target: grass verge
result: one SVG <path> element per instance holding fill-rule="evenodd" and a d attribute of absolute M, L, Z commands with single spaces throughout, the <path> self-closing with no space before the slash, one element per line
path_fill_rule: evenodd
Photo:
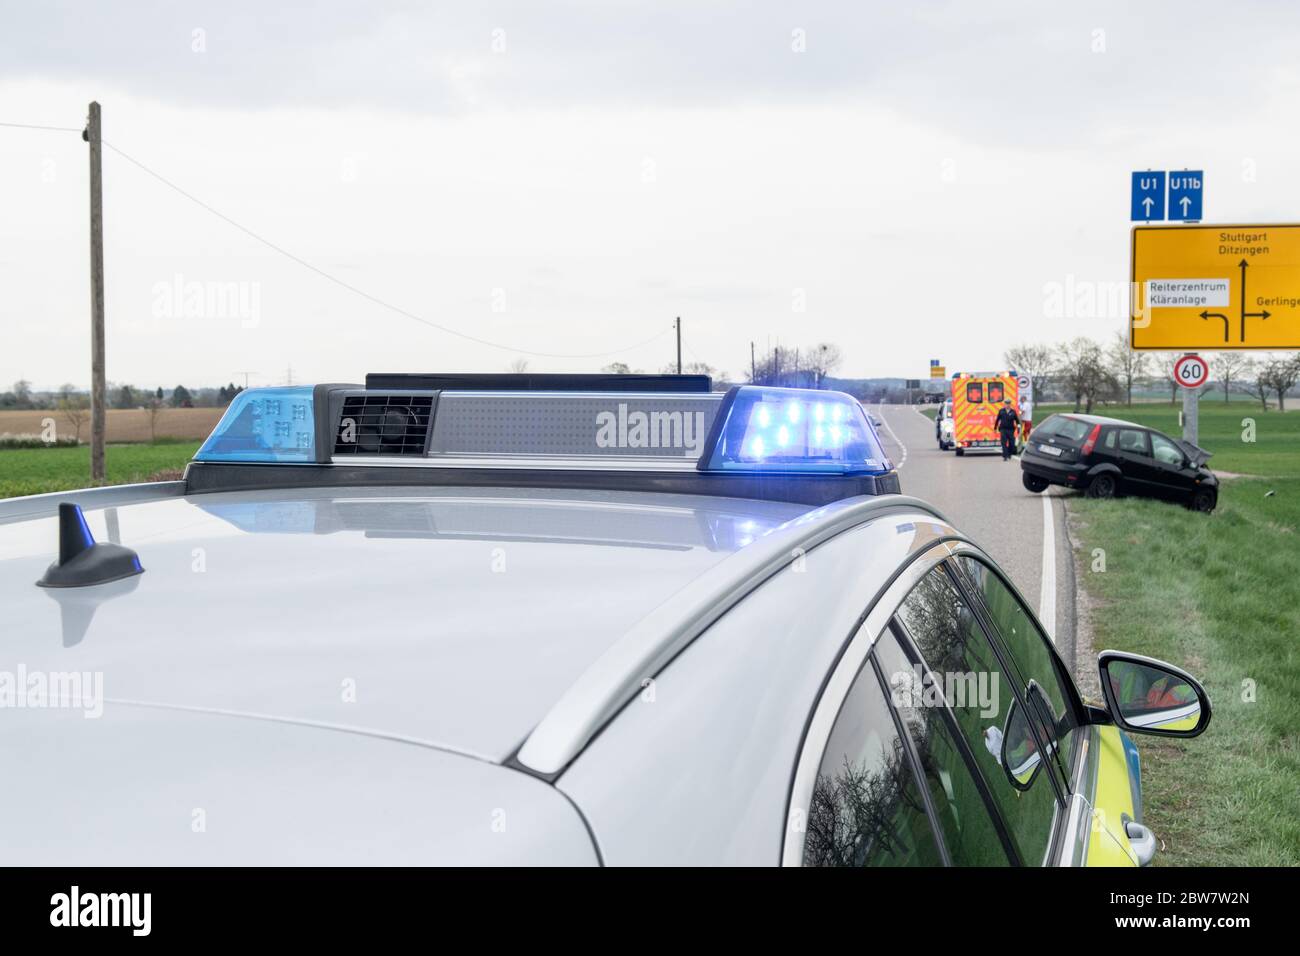
<path fill-rule="evenodd" d="M 89 445 L 62 447 L 0 450 L 0 498 L 83 488 L 89 486 Z M 118 484 L 145 481 L 160 472 L 182 469 L 197 450 L 199 444 L 192 440 L 146 444 L 109 445 L 106 450 L 107 484 Z"/>
<path fill-rule="evenodd" d="M 1202 400 L 1199 443 L 1215 454 L 1210 466 L 1226 471 L 1270 477 L 1223 480 L 1218 510 L 1208 517 L 1166 503 L 1139 499 L 1095 501 L 1073 496 L 1069 501 L 1083 570 L 1082 582 L 1094 606 L 1093 646 L 1138 652 L 1184 666 L 1203 680 L 1214 705 L 1213 723 L 1204 735 L 1190 742 L 1140 736 L 1147 821 L 1164 845 L 1156 860 L 1167 865 L 1300 865 L 1300 816 L 1294 811 L 1300 787 L 1300 415 L 1233 406 L 1209 407 Z M 1104 409 L 1101 413 L 1146 424 L 1178 436 L 1177 409 L 1156 405 Z M 1254 419 L 1254 442 L 1245 440 L 1250 428 L 1241 419 Z"/>

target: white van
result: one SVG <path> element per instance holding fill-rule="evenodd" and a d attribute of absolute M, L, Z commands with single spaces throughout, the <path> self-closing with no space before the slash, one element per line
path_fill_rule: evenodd
<path fill-rule="evenodd" d="M 955 446 L 953 410 L 953 401 L 949 398 L 942 405 L 936 414 L 936 439 L 940 450 L 952 450 Z"/>

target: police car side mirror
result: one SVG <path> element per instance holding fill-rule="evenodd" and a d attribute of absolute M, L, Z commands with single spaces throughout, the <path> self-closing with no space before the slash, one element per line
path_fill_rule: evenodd
<path fill-rule="evenodd" d="M 1030 788 L 1042 765 L 1041 757 L 1024 710 L 1017 702 L 1013 701 L 1000 734 L 999 750 L 996 755 L 1008 780 L 1015 789 L 1024 791 Z"/>
<path fill-rule="evenodd" d="M 1102 689 L 1111 718 L 1125 731 L 1150 735 L 1191 738 L 1199 735 L 1208 727 L 1211 717 L 1210 701 L 1204 689 L 1195 678 L 1173 665 L 1140 655 L 1107 650 L 1098 655 Z"/>
<path fill-rule="evenodd" d="M 996 756 L 1012 786 L 1019 791 L 1029 790 L 1042 767 L 1042 753 L 1024 709 L 1017 700 L 1012 702 L 1000 734 L 999 749 Z M 1036 682 L 1030 681 L 1026 694 L 1028 706 L 1037 710 L 1040 724 L 1050 729 L 1053 718 L 1051 705 Z M 1049 738 L 1049 749 L 1053 742 Z"/>

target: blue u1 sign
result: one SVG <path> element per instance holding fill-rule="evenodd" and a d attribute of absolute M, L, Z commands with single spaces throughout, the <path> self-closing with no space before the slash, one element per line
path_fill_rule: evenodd
<path fill-rule="evenodd" d="M 1164 171 L 1132 172 L 1131 209 L 1131 221 L 1159 221 L 1165 219 L 1165 197 L 1166 175 Z"/>
<path fill-rule="evenodd" d="M 1168 216 L 1169 220 L 1198 221 L 1202 220 L 1203 196 L 1203 172 L 1199 170 L 1191 171 L 1170 171 L 1168 177 Z"/>

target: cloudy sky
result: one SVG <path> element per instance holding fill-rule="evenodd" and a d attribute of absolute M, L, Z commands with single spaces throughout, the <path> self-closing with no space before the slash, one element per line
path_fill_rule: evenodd
<path fill-rule="evenodd" d="M 140 384 L 313 381 L 357 381 L 368 371 L 502 370 L 521 357 L 535 370 L 594 370 L 614 360 L 655 371 L 673 359 L 672 318 L 682 316 L 687 358 L 740 374 L 756 346 L 840 344 L 846 375 L 923 375 L 931 357 L 954 369 L 995 367 L 1009 344 L 1111 334 L 1126 324 L 1115 308 L 1090 306 L 1092 292 L 1127 279 L 1128 178 L 1131 169 L 1204 168 L 1207 221 L 1285 221 L 1300 218 L 1300 136 L 1294 124 L 1300 89 L 1300 7 L 1278 3 L 1147 3 L 619 2 L 299 3 L 225 2 L 41 3 L 0 0 L 0 122 L 73 129 L 0 128 L 0 389 L 23 377 L 40 388 L 89 383 L 87 149 L 79 135 L 90 99 L 104 105 L 108 378 Z M 1055 310 L 1063 290 L 1080 307 Z"/>

